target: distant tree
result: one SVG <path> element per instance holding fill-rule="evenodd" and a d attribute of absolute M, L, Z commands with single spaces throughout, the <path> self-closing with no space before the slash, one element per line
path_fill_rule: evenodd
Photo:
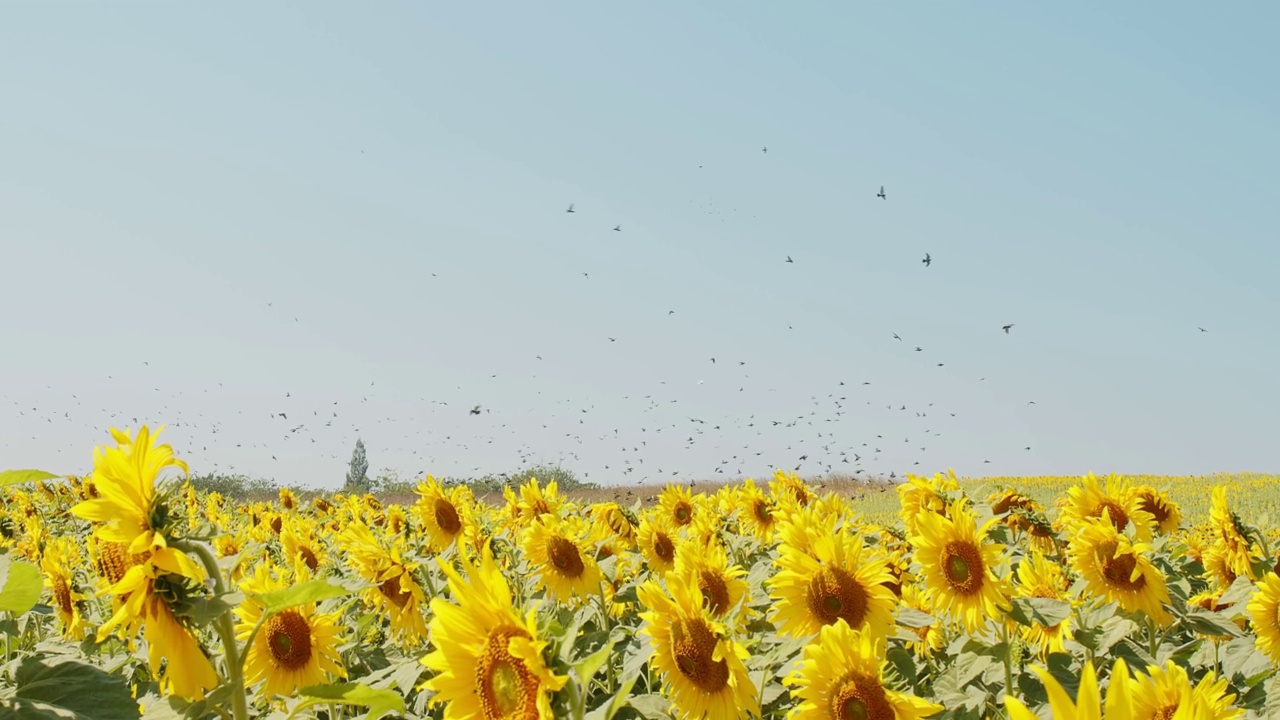
<path fill-rule="evenodd" d="M 358 438 L 351 458 L 344 486 L 344 490 L 348 492 L 368 492 L 371 488 L 371 484 L 367 474 L 369 465 L 363 440 Z"/>

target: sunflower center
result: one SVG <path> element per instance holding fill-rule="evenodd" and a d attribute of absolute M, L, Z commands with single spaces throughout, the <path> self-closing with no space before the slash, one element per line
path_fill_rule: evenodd
<path fill-rule="evenodd" d="M 703 596 L 704 603 L 714 616 L 719 617 L 729 610 L 730 604 L 730 597 L 726 582 L 721 574 L 707 570 L 700 571 L 698 584 Z"/>
<path fill-rule="evenodd" d="M 114 585 L 122 579 L 129 566 L 126 560 L 125 547 L 122 543 L 104 542 L 99 545 L 98 560 L 98 573 Z"/>
<path fill-rule="evenodd" d="M 670 537 L 665 533 L 660 532 L 655 534 L 653 545 L 653 549 L 656 556 L 665 563 L 669 564 L 674 562 L 675 550 L 674 544 Z"/>
<path fill-rule="evenodd" d="M 716 637 L 706 622 L 699 618 L 690 618 L 673 621 L 671 628 L 672 655 L 681 674 L 706 694 L 716 694 L 728 684 L 729 672 L 727 660 L 713 660 L 717 642 Z"/>
<path fill-rule="evenodd" d="M 397 576 L 381 583 L 378 587 L 379 592 L 397 607 L 404 607 L 412 594 L 403 590 L 399 577 Z"/>
<path fill-rule="evenodd" d="M 942 554 L 942 566 L 948 583 L 953 591 L 963 595 L 973 595 L 981 589 L 983 582 L 983 564 L 980 551 L 972 542 L 956 540 L 947 543 Z"/>
<path fill-rule="evenodd" d="M 752 510 L 755 517 L 758 522 L 766 525 L 772 522 L 773 516 L 772 510 L 766 500 L 761 498 L 754 501 Z"/>
<path fill-rule="evenodd" d="M 830 625 L 843 618 L 851 628 L 856 629 L 862 627 L 867 611 L 867 595 L 865 590 L 853 575 L 838 567 L 825 567 L 811 579 L 807 592 L 807 604 L 812 614 L 821 620 L 824 625 Z"/>
<path fill-rule="evenodd" d="M 1142 590 L 1146 584 L 1146 577 L 1140 573 L 1136 579 L 1131 579 L 1137 564 L 1137 559 L 1133 553 L 1129 552 L 1111 558 L 1112 553 L 1105 553 L 1102 570 L 1102 574 L 1109 584 L 1127 591 L 1134 592 Z"/>
<path fill-rule="evenodd" d="M 490 635 L 484 651 L 478 659 L 476 670 L 476 680 L 483 718 L 490 720 L 513 717 L 537 717 L 538 680 L 521 660 L 513 656 L 509 650 L 509 642 L 513 637 L 528 638 L 528 632 L 515 627 L 507 626 L 495 630 Z"/>
<path fill-rule="evenodd" d="M 1168 509 L 1160 499 L 1152 495 L 1144 494 L 1140 500 L 1140 508 L 1152 515 L 1158 525 L 1162 525 L 1170 516 Z"/>
<path fill-rule="evenodd" d="M 273 516 L 270 522 L 270 526 L 272 530 L 275 534 L 279 534 L 283 528 L 282 519 L 280 516 Z"/>
<path fill-rule="evenodd" d="M 1117 531 L 1123 532 L 1129 521 L 1128 515 L 1122 507 L 1116 502 L 1110 499 L 1104 499 L 1099 503 L 1097 511 L 1097 516 L 1101 516 L 1104 509 L 1108 512 L 1110 518 Z"/>
<path fill-rule="evenodd" d="M 571 578 L 577 578 L 582 574 L 585 568 L 578 548 L 575 543 L 564 537 L 554 536 L 548 542 L 547 550 L 549 559 L 560 575 Z"/>
<path fill-rule="evenodd" d="M 537 516 L 550 513 L 550 508 L 544 500 L 538 498 L 531 506 L 534 515 Z"/>
<path fill-rule="evenodd" d="M 316 570 L 319 565 L 318 559 L 314 552 L 309 547 L 303 546 L 299 548 L 298 553 L 302 558 L 304 562 L 310 570 Z"/>
<path fill-rule="evenodd" d="M 797 485 L 792 487 L 794 496 L 801 506 L 807 506 L 809 502 L 809 495 L 806 489 L 801 486 Z"/>
<path fill-rule="evenodd" d="M 877 677 L 855 672 L 846 676 L 841 682 L 832 699 L 831 715 L 839 720 L 893 720 L 896 715 Z"/>
<path fill-rule="evenodd" d="M 678 525 L 686 525 L 691 521 L 692 515 L 692 508 L 687 502 L 681 501 L 675 505 L 673 513 Z"/>
<path fill-rule="evenodd" d="M 312 646 L 310 626 L 307 620 L 298 611 L 290 609 L 273 616 L 266 622 L 265 631 L 270 652 L 277 665 L 289 670 L 298 670 L 306 666 L 312 657 Z"/>
<path fill-rule="evenodd" d="M 1170 705 L 1166 705 L 1158 709 L 1152 716 L 1153 720 L 1171 720 L 1180 706 L 1176 703 Z"/>
<path fill-rule="evenodd" d="M 436 523 L 441 530 L 450 535 L 455 535 L 460 531 L 462 526 L 458 512 L 452 503 L 442 499 L 436 499 L 434 505 L 434 514 Z"/>
<path fill-rule="evenodd" d="M 53 594 L 60 609 L 65 615 L 71 615 L 73 611 L 71 590 L 64 577 L 59 574 L 53 576 Z"/>

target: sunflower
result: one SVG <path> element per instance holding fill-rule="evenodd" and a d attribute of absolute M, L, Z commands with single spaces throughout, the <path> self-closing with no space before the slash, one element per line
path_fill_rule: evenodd
<path fill-rule="evenodd" d="M 1066 592 L 1070 584 L 1064 575 L 1060 566 L 1049 561 L 1038 552 L 1033 552 L 1030 557 L 1022 559 L 1017 568 L 1015 594 L 1020 597 L 1035 597 L 1059 599 L 1066 599 Z M 1056 625 L 1046 626 L 1037 623 L 1030 627 L 1021 627 L 1021 633 L 1029 645 L 1037 648 L 1042 661 L 1052 652 L 1066 652 L 1065 642 L 1073 637 L 1070 629 L 1072 620 L 1069 616 Z"/>
<path fill-rule="evenodd" d="M 80 555 L 78 546 L 72 538 L 60 537 L 49 542 L 41 559 L 41 566 L 45 579 L 45 587 L 49 589 L 62 629 L 62 638 L 79 641 L 86 636 L 87 624 L 83 616 L 82 607 L 89 596 L 77 590 L 73 568 L 79 563 Z"/>
<path fill-rule="evenodd" d="M 852 629 L 842 620 L 822 627 L 818 640 L 804 648 L 802 664 L 783 680 L 784 684 L 796 688 L 792 694 L 801 701 L 790 717 L 794 720 L 914 720 L 940 713 L 944 708 L 917 697 L 890 690 L 884 686 L 883 672 L 888 663 L 884 660 L 885 642 L 883 638 L 870 636 Z"/>
<path fill-rule="evenodd" d="M 744 625 L 749 619 L 749 608 L 742 602 L 750 596 L 749 584 L 743 579 L 747 574 L 746 570 L 737 565 L 730 566 L 727 554 L 723 546 L 716 543 L 701 545 L 694 543 L 684 543 L 677 552 L 673 573 L 682 581 L 698 586 L 712 618 L 722 622 L 733 608 L 742 607 L 744 611 L 739 616 L 739 626 Z"/>
<path fill-rule="evenodd" d="M 1233 577 L 1242 575 L 1257 580 L 1257 575 L 1254 571 L 1253 564 L 1262 557 L 1262 552 L 1248 537 L 1247 529 L 1242 519 L 1230 509 L 1226 496 L 1226 487 L 1218 486 L 1213 489 L 1211 497 L 1210 523 L 1216 537 L 1215 546 L 1223 564 Z"/>
<path fill-rule="evenodd" d="M 812 492 L 797 473 L 778 469 L 769 484 L 772 497 L 776 504 L 802 507 L 806 506 L 815 498 Z"/>
<path fill-rule="evenodd" d="M 740 486 L 737 497 L 738 517 L 740 527 L 761 543 L 767 544 L 771 542 L 777 523 L 774 504 L 765 493 L 758 488 L 752 479 L 748 479 Z"/>
<path fill-rule="evenodd" d="M 986 541 L 988 530 L 1000 520 L 994 516 L 979 529 L 971 511 L 958 500 L 949 505 L 949 518 L 933 512 L 923 512 L 915 517 L 918 532 L 910 541 L 917 549 L 915 557 L 921 565 L 927 589 L 935 609 L 944 610 L 961 621 L 969 632 L 975 633 L 986 624 L 987 619 L 997 617 L 1000 610 L 1010 608 L 1004 584 L 993 571 L 1005 546 Z"/>
<path fill-rule="evenodd" d="M 542 656 L 548 642 L 539 641 L 535 612 L 531 611 L 523 618 L 516 612 L 508 583 L 496 566 L 491 553 L 484 548 L 478 566 L 460 554 L 458 561 L 466 572 L 465 578 L 448 564 L 441 561 L 455 604 L 438 597 L 431 601 L 431 640 L 435 649 L 420 662 L 438 673 L 422 685 L 435 693 L 428 700 L 430 707 L 445 703 L 444 720 L 486 720 L 500 718 L 520 718 L 524 720 L 554 720 L 549 696 L 564 686 L 568 677 L 554 675 Z"/>
<path fill-rule="evenodd" d="M 421 608 L 426 600 L 423 589 L 413 575 L 420 565 L 415 562 L 408 562 L 403 559 L 404 539 L 400 537 L 390 539 L 385 547 L 365 524 L 353 521 L 339 537 L 339 541 L 345 548 L 348 560 L 362 578 L 377 586 L 363 592 L 362 596 L 366 604 L 375 608 L 387 616 L 400 641 L 413 645 L 425 639 L 427 627 Z"/>
<path fill-rule="evenodd" d="M 1041 679 L 1047 692 L 1053 720 L 1104 720 L 1131 720 L 1135 717 L 1132 713 L 1133 703 L 1131 677 L 1127 666 L 1121 658 L 1114 663 L 1107 691 L 1104 717 L 1102 697 L 1096 673 L 1091 663 L 1084 662 L 1077 698 L 1074 703 L 1059 682 L 1045 668 L 1032 668 Z M 1005 694 L 1005 702 L 1011 720 L 1038 720 L 1037 716 L 1009 692 Z M 1189 713 L 1189 705 L 1165 720 L 1193 720 Z"/>
<path fill-rule="evenodd" d="M 303 517 L 294 515 L 287 519 L 280 535 L 281 546 L 284 557 L 295 570 L 304 566 L 310 572 L 316 572 L 328 559 L 328 554 L 323 544 L 317 535 L 312 521 Z"/>
<path fill-rule="evenodd" d="M 1171 602 L 1165 579 L 1147 555 L 1151 547 L 1144 543 L 1134 543 L 1128 536 L 1120 534 L 1108 516 L 1109 508 L 1101 518 L 1091 518 L 1084 521 L 1076 528 L 1070 542 L 1068 552 L 1073 568 L 1083 578 L 1094 595 L 1116 602 L 1127 612 L 1142 611 L 1160 625 L 1165 626 L 1174 619 L 1163 607 Z"/>
<path fill-rule="evenodd" d="M 313 602 L 285 610 L 269 617 L 261 627 L 248 648 L 245 661 L 245 681 L 250 684 L 265 681 L 262 689 L 265 695 L 291 696 L 301 688 L 323 684 L 333 677 L 346 678 L 337 646 L 340 641 L 340 613 L 319 614 Z M 246 642 L 262 618 L 263 604 L 252 597 L 287 587 L 287 583 L 276 577 L 268 563 L 256 565 L 254 574 L 240 582 L 240 589 L 247 597 L 235 611 L 238 621 L 235 629 L 237 641 Z"/>
<path fill-rule="evenodd" d="M 455 543 L 466 531 L 470 523 L 472 499 L 468 488 L 464 485 L 459 485 L 447 490 L 432 476 L 427 476 L 426 480 L 418 484 L 416 492 L 419 496 L 413 507 L 418 523 L 426 534 L 431 550 L 440 553 Z"/>
<path fill-rule="evenodd" d="M 659 495 L 658 506 L 673 526 L 680 528 L 688 525 L 694 520 L 697 507 L 695 499 L 686 486 L 669 484 L 662 491 Z"/>
<path fill-rule="evenodd" d="M 517 505 L 519 527 L 523 528 L 542 519 L 546 515 L 560 516 L 564 501 L 559 495 L 557 482 L 552 480 L 544 488 L 540 487 L 536 478 L 532 478 L 519 489 L 520 496 Z"/>
<path fill-rule="evenodd" d="M 162 688 L 187 699 L 199 699 L 218 683 L 216 674 L 193 632 L 177 618 L 168 602 L 183 606 L 198 592 L 205 573 L 186 555 L 169 546 L 175 518 L 169 498 L 157 492 L 156 484 L 161 473 L 168 468 L 188 469 L 185 463 L 175 457 L 170 446 L 156 444 L 159 430 L 153 435 L 145 425 L 134 439 L 127 431 L 111 429 L 117 448 L 100 448 L 95 452 L 93 482 L 99 496 L 71 507 L 72 514 L 95 523 L 93 536 L 99 541 L 100 567 L 113 582 L 107 590 L 113 595 L 113 616 L 96 631 L 99 643 L 119 628 L 127 639 L 135 636 L 140 626 L 148 643 L 148 661 Z"/>
<path fill-rule="evenodd" d="M 656 580 L 649 580 L 638 588 L 638 598 L 648 611 L 639 614 L 644 623 L 641 631 L 653 641 L 654 651 L 650 663 L 662 676 L 670 697 L 681 718 L 719 720 L 760 714 L 757 696 L 744 663 L 750 656 L 746 649 L 726 636 L 726 627 L 712 618 L 698 586 L 671 575 L 665 592 Z"/>
<path fill-rule="evenodd" d="M 906 628 L 916 636 L 906 643 L 919 658 L 929 658 L 946 646 L 946 632 L 939 622 L 922 627 Z M 931 608 L 925 595 L 916 585 L 904 585 L 902 588 L 901 605 L 931 615 Z"/>
<path fill-rule="evenodd" d="M 897 603 L 887 584 L 893 581 L 885 559 L 865 552 L 863 538 L 835 528 L 835 518 L 826 518 L 809 528 L 808 550 L 785 541 L 781 544 L 776 562 L 779 572 L 770 580 L 771 596 L 775 601 L 772 617 L 779 625 L 779 631 L 800 638 L 817 634 L 821 628 L 842 619 L 852 628 L 874 637 L 886 637 L 893 625 L 892 611 Z"/>
<path fill-rule="evenodd" d="M 278 494 L 278 498 L 281 508 L 286 511 L 292 511 L 296 509 L 298 505 L 298 501 L 294 492 L 289 487 L 280 487 Z"/>
<path fill-rule="evenodd" d="M 1275 662 L 1280 663 L 1280 576 L 1268 574 L 1259 584 L 1247 606 L 1255 634 L 1255 643 L 1258 650 L 1272 658 Z"/>
<path fill-rule="evenodd" d="M 1192 710 L 1183 712 L 1196 720 L 1236 720 L 1244 717 L 1244 711 L 1230 706 L 1235 696 L 1227 693 L 1228 682 L 1225 678 L 1217 680 L 1213 672 L 1208 673 L 1199 684 L 1193 687 L 1187 671 L 1170 660 L 1163 668 L 1154 665 L 1147 668 L 1149 676 L 1138 675 L 1131 681 L 1132 713 L 1133 720 L 1162 720 L 1173 717 L 1177 711 L 1188 705 Z"/>
<path fill-rule="evenodd" d="M 522 546 L 531 566 L 537 569 L 539 588 L 544 589 L 550 597 L 562 602 L 593 597 L 599 593 L 603 576 L 591 550 L 587 545 L 590 529 L 581 518 L 574 516 L 558 519 L 553 515 L 542 516 L 542 521 L 531 525 L 524 532 Z"/>
<path fill-rule="evenodd" d="M 1137 539 L 1144 542 L 1150 541 L 1155 520 L 1151 513 L 1144 509 L 1136 489 L 1123 477 L 1110 474 L 1103 485 L 1093 474 L 1087 474 L 1080 484 L 1069 488 L 1059 518 L 1060 524 L 1069 530 L 1076 528 L 1089 519 L 1103 516 L 1105 511 L 1118 532 L 1124 532 L 1132 522 Z"/>
<path fill-rule="evenodd" d="M 1135 486 L 1134 491 L 1138 498 L 1138 506 L 1152 516 L 1156 531 L 1165 535 L 1172 535 L 1180 528 L 1182 516 L 1180 506 L 1165 493 L 1149 485 L 1143 485 Z"/>
<path fill-rule="evenodd" d="M 634 516 L 615 502 L 595 504 L 590 510 L 596 539 L 608 545 L 610 553 L 615 554 L 635 548 L 637 540 L 637 530 Z"/>
<path fill-rule="evenodd" d="M 664 518 L 651 512 L 640 524 L 638 542 L 643 556 L 652 572 L 661 575 L 673 569 L 680 537 Z"/>
<path fill-rule="evenodd" d="M 900 505 L 899 515 L 907 532 L 912 534 L 917 531 L 916 520 L 921 514 L 930 512 L 945 516 L 952 502 L 961 497 L 959 484 L 952 471 L 945 476 L 938 474 L 932 480 L 914 475 L 907 475 L 907 482 L 897 486 Z"/>

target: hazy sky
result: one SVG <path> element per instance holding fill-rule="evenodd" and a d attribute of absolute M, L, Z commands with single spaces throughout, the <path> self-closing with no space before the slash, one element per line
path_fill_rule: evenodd
<path fill-rule="evenodd" d="M 1217 470 L 1276 470 L 1280 460 L 1280 288 L 1280 94 L 1274 89 L 1276 5 L 1177 3 L 628 3 L 58 3 L 0 4 L 0 466 L 83 472 L 112 425 L 169 424 L 166 436 L 197 472 L 218 469 L 331 488 L 340 483 L 356 436 L 368 445 L 371 467 L 456 476 L 556 461 L 605 483 L 767 474 L 768 467 L 967 474 L 1200 473 Z"/>

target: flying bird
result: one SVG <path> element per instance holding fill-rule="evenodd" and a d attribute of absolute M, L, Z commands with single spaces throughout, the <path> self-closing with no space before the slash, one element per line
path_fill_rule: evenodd
<path fill-rule="evenodd" d="M 470 411 L 470 415 L 481 415 L 481 406 L 476 404 Z"/>
<path fill-rule="evenodd" d="M 619 232 L 621 231 L 621 227 L 622 226 L 618 225 L 612 230 Z"/>
<path fill-rule="evenodd" d="M 571 203 L 566 211 L 568 213 L 575 213 L 575 208 L 574 210 L 575 204 Z"/>
<path fill-rule="evenodd" d="M 762 153 L 768 154 L 767 153 L 767 146 L 763 147 L 762 148 Z"/>
<path fill-rule="evenodd" d="M 897 340 L 902 341 L 902 339 L 897 333 L 893 333 L 893 338 Z"/>
<path fill-rule="evenodd" d="M 876 196 L 883 200 L 887 199 L 887 196 L 885 192 L 884 186 L 880 186 L 880 191 Z"/>
<path fill-rule="evenodd" d="M 788 263 L 792 263 L 794 262 L 792 258 L 788 255 L 785 262 Z"/>
<path fill-rule="evenodd" d="M 1003 330 L 1005 334 L 1009 334 L 1010 331 L 1013 326 L 1014 328 L 1014 324 L 1009 324 L 1002 326 L 1002 330 Z"/>
<path fill-rule="evenodd" d="M 1205 328 L 1201 327 L 1198 327 L 1198 330 L 1203 333 L 1207 333 L 1208 332 Z"/>
<path fill-rule="evenodd" d="M 921 261 L 927 267 L 931 266 L 931 255 L 927 252 L 925 258 Z"/>

